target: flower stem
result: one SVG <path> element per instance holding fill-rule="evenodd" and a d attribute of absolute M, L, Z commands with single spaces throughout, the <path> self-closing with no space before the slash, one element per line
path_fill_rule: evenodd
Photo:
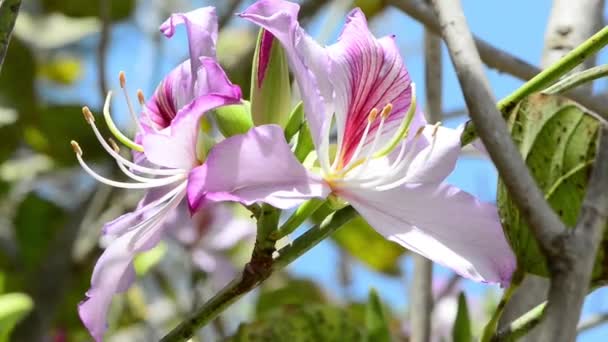
<path fill-rule="evenodd" d="M 496 342 L 500 341 L 504 342 L 509 341 L 515 341 L 527 334 L 532 329 L 540 323 L 544 315 L 545 309 L 547 302 L 545 301 L 524 314 L 511 323 L 504 329 L 499 331 L 492 337 L 491 341 Z"/>
<path fill-rule="evenodd" d="M 199 328 L 205 325 L 216 317 L 230 305 L 255 288 L 275 271 L 282 269 L 288 265 L 352 219 L 356 217 L 357 213 L 352 207 L 347 207 L 332 214 L 320 224 L 315 226 L 300 236 L 290 244 L 277 251 L 278 256 L 274 258 L 270 264 L 264 264 L 253 266 L 255 254 L 245 268 L 242 273 L 202 306 L 160 340 L 163 342 L 187 341 L 195 332 Z"/>
<path fill-rule="evenodd" d="M 549 87 L 542 91 L 545 94 L 549 94 L 549 95 L 561 93 L 571 89 L 577 86 L 594 80 L 599 78 L 608 76 L 608 64 L 604 64 L 599 66 L 593 67 L 577 73 L 570 75 L 566 77 Z"/>
<path fill-rule="evenodd" d="M 554 83 L 558 78 L 570 71 L 583 62 L 586 58 L 595 53 L 608 44 L 608 26 L 606 26 L 573 50 L 572 50 L 558 61 L 541 72 L 521 86 L 509 95 L 498 102 L 497 107 L 504 115 L 512 109 L 516 104 L 527 96 L 540 91 Z M 461 145 L 464 146 L 472 142 L 477 136 L 473 123 L 470 120 L 466 125 L 461 137 Z"/>
<path fill-rule="evenodd" d="M 317 199 L 313 199 L 306 202 L 299 206 L 296 210 L 281 227 L 277 230 L 273 232 L 269 236 L 271 240 L 277 241 L 286 236 L 294 231 L 319 208 L 324 204 L 324 201 Z"/>

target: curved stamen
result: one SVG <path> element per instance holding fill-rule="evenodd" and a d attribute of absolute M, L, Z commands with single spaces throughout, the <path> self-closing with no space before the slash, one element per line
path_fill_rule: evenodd
<path fill-rule="evenodd" d="M 177 187 L 182 190 L 172 198 L 156 213 L 154 215 L 150 220 L 146 220 L 148 223 L 148 225 L 142 226 L 135 234 L 127 246 L 131 249 L 133 249 L 140 239 L 159 225 L 168 212 L 176 208 L 186 194 L 185 189 L 186 184 L 185 183 Z"/>
<path fill-rule="evenodd" d="M 70 141 L 76 155 L 77 159 L 82 168 L 90 175 L 94 178 L 103 183 L 115 187 L 129 189 L 148 189 L 152 188 L 165 186 L 176 182 L 177 181 L 185 179 L 186 175 L 181 173 L 164 179 L 152 182 L 142 183 L 132 183 L 115 181 L 104 177 L 98 174 L 90 168 L 82 158 L 82 150 L 76 141 Z"/>
<path fill-rule="evenodd" d="M 120 131 L 115 124 L 110 114 L 110 104 L 112 92 L 109 91 L 106 98 L 103 109 L 104 118 L 109 129 L 116 138 L 123 144 L 131 149 L 139 152 L 143 152 L 143 146 L 140 145 L 134 142 Z"/>
<path fill-rule="evenodd" d="M 370 129 L 372 124 L 376 119 L 378 112 L 377 108 L 373 108 L 370 112 L 368 116 L 368 121 L 361 138 L 354 152 L 349 161 L 346 165 L 342 166 L 341 169 L 349 169 L 353 163 L 357 160 L 358 156 L 361 151 L 366 140 Z M 344 156 L 340 156 L 340 161 L 341 163 Z"/>
<path fill-rule="evenodd" d="M 134 112 L 132 104 L 126 88 L 126 77 L 124 71 L 120 71 L 119 74 L 119 78 L 120 86 L 123 91 L 124 96 L 126 100 L 129 112 L 130 115 L 132 119 L 136 124 L 138 128 L 138 130 L 143 131 L 143 129 L 139 120 L 135 112 Z"/>
<path fill-rule="evenodd" d="M 113 158 L 120 161 L 127 166 L 137 171 L 154 175 L 174 175 L 178 173 L 182 173 L 187 171 L 180 169 L 155 169 L 142 166 L 138 164 L 132 162 L 126 159 L 119 154 L 114 151 L 108 144 L 102 136 L 97 127 L 93 116 L 88 107 L 83 107 L 83 114 L 86 120 L 89 124 L 93 130 L 95 135 L 102 146 Z"/>
<path fill-rule="evenodd" d="M 329 143 L 330 136 L 331 126 L 335 113 L 331 113 L 331 114 L 326 120 L 323 124 L 322 131 L 322 139 L 319 148 L 319 152 L 318 159 L 321 167 L 325 175 L 331 174 L 330 170 L 329 153 Z"/>
<path fill-rule="evenodd" d="M 363 173 L 367 168 L 374 154 L 375 149 L 380 138 L 383 132 L 384 124 L 388 115 L 381 115 L 381 120 L 378 127 L 373 141 L 371 147 L 368 151 L 364 159 L 363 165 L 356 169 L 352 177 L 356 177 Z M 360 163 L 355 163 L 354 167 Z M 384 114 L 384 109 L 382 113 Z M 348 170 L 345 172 L 348 173 Z"/>
<path fill-rule="evenodd" d="M 392 139 L 382 148 L 374 154 L 374 158 L 382 157 L 389 154 L 397 145 L 400 141 L 404 139 L 408 135 L 410 126 L 415 114 L 416 110 L 416 90 L 415 83 L 411 82 L 412 93 L 411 91 L 412 97 L 411 102 L 408 111 L 404 117 L 404 119 L 401 124 L 396 133 L 394 134 Z"/>
<path fill-rule="evenodd" d="M 158 178 L 153 178 L 143 177 L 132 172 L 120 161 L 116 159 L 116 162 L 121 171 L 127 176 L 132 179 L 141 182 L 148 182 L 166 179 L 173 176 L 171 176 Z M 111 138 L 109 139 L 108 139 L 113 149 L 116 153 L 120 153 L 120 150 L 117 144 Z"/>

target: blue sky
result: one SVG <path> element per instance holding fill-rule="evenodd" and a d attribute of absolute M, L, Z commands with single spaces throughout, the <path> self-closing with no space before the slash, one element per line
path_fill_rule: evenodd
<path fill-rule="evenodd" d="M 479 37 L 533 64 L 538 64 L 541 57 L 544 33 L 551 2 L 547 0 L 485 1 L 463 0 L 464 9 L 472 31 Z M 109 82 L 116 89 L 119 70 L 126 70 L 130 90 L 134 93 L 136 88 L 143 88 L 148 95 L 165 72 L 175 66 L 186 53 L 185 36 L 183 31 L 169 42 L 163 39 L 159 56 L 150 38 L 146 38 L 133 23 L 127 22 L 114 26 L 108 64 Z M 395 34 L 412 78 L 418 84 L 419 98 L 424 98 L 423 58 L 421 53 L 422 39 L 422 26 L 397 10 L 391 9 L 371 21 L 370 25 L 377 35 Z M 85 54 L 85 70 L 81 80 L 74 87 L 45 89 L 46 99 L 63 102 L 87 103 L 92 107 L 99 107 L 100 103 L 95 70 L 95 51 L 97 39 L 92 36 L 79 45 L 78 53 Z M 335 294 L 342 293 L 337 280 L 337 252 L 330 242 L 323 242 L 294 263 L 289 269 L 296 275 L 313 278 Z M 352 285 L 348 290 L 348 295 L 360 299 L 366 298 L 370 286 L 376 288 L 384 300 L 396 308 L 403 309 L 408 301 L 404 278 L 391 278 L 374 273 L 355 262 Z M 448 181 L 488 201 L 494 201 L 497 175 L 492 165 L 487 161 L 479 159 L 462 159 Z M 444 106 L 445 111 L 463 108 L 464 104 L 456 76 L 444 48 L 443 82 Z M 521 84 L 519 80 L 489 69 L 488 76 L 497 99 L 504 97 Z M 608 290 L 598 290 L 587 298 L 584 310 L 585 314 L 608 311 Z M 608 328 L 599 328 L 580 336 L 580 341 L 600 341 L 608 332 Z M 465 281 L 465 287 L 472 296 L 481 295 L 488 287 Z M 311 34 L 317 34 L 328 18 L 321 16 L 310 27 Z M 126 108 L 122 100 L 114 100 L 114 113 L 126 114 Z M 408 279 L 411 272 L 410 262 L 404 259 L 402 266 Z M 464 118 L 447 121 L 445 125 L 453 127 L 463 122 Z M 214 1 L 195 1 L 193 5 L 213 4 Z M 447 274 L 446 269 L 436 268 L 437 274 Z M 601 53 L 600 62 L 606 62 L 607 53 Z M 336 27 L 334 34 L 340 31 Z M 599 82 L 602 87 L 606 82 Z"/>

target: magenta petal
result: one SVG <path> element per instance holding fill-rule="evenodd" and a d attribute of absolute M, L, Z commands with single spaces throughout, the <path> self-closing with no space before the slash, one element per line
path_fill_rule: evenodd
<path fill-rule="evenodd" d="M 516 265 L 516 260 L 504 235 L 495 206 L 487 203 L 482 203 L 468 193 L 447 184 L 425 184 L 421 185 L 408 185 L 381 192 L 372 190 L 356 189 L 345 189 L 339 193 L 365 218 L 372 227 L 387 238 L 442 265 L 452 269 L 462 276 L 476 281 L 505 284 L 509 282 Z"/>
<path fill-rule="evenodd" d="M 240 86 L 232 84 L 225 72 L 215 59 L 207 57 L 200 58 L 201 68 L 198 70 L 194 92 L 195 96 L 212 95 L 222 96 L 233 101 L 239 101 L 242 97 Z"/>
<path fill-rule="evenodd" d="M 192 75 L 194 75 L 200 66 L 199 57 L 207 56 L 208 57 L 215 57 L 216 53 L 215 49 L 216 45 L 218 32 L 217 15 L 214 7 L 204 7 L 185 13 L 176 13 L 171 15 L 160 27 L 161 32 L 168 37 L 172 37 L 175 31 L 175 27 L 185 23 L 188 37 L 191 65 Z"/>
<path fill-rule="evenodd" d="M 204 164 L 196 168 L 190 173 L 188 181 L 188 197 L 191 210 L 195 211 L 207 201 L 237 201 L 247 205 L 257 202 L 265 202 L 279 208 L 291 208 L 311 198 L 326 197 L 330 190 L 323 180 L 307 171 L 294 156 L 285 140 L 283 130 L 278 125 L 265 125 L 251 129 L 248 133 L 231 137 L 215 145 Z"/>
<path fill-rule="evenodd" d="M 138 230 L 130 231 L 114 240 L 103 253 L 96 263 L 91 282 L 91 288 L 86 292 L 86 297 L 79 305 L 78 310 L 80 318 L 84 324 L 96 341 L 102 341 L 104 333 L 107 329 L 107 312 L 110 306 L 112 298 L 114 294 L 126 291 L 134 281 L 135 277 L 135 272 L 132 264 L 135 254 L 151 248 L 159 242 L 160 238 L 160 232 L 157 228 L 156 231 L 152 231 L 144 237 L 146 241 L 139 241 L 141 247 L 132 246 L 131 241 L 138 235 Z"/>

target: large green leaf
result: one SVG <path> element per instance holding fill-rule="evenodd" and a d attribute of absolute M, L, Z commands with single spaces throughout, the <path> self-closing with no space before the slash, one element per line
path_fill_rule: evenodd
<path fill-rule="evenodd" d="M 313 281 L 304 279 L 288 279 L 286 283 L 278 287 L 274 287 L 266 282 L 263 286 L 255 308 L 256 313 L 256 317 L 261 317 L 277 308 L 289 305 L 299 305 L 316 303 L 321 304 L 326 302 L 326 298 L 322 291 Z"/>
<path fill-rule="evenodd" d="M 18 293 L 11 293 L 0 295 L 0 342 L 9 341 L 9 337 L 11 332 L 17 323 L 32 309 L 33 305 L 31 298 L 24 294 Z"/>
<path fill-rule="evenodd" d="M 391 275 L 399 275 L 399 267 L 398 263 L 399 259 L 406 250 L 402 247 L 393 242 L 387 240 L 378 233 L 362 218 L 359 217 L 352 220 L 332 235 L 334 241 L 351 255 L 367 266 L 376 271 Z"/>
<path fill-rule="evenodd" d="M 595 154 L 598 126 L 598 121 L 575 103 L 560 97 L 537 94 L 522 101 L 509 114 L 508 121 L 511 133 L 534 178 L 552 207 L 568 227 L 574 227 L 580 210 Z M 503 183 L 499 181 L 497 202 L 505 233 L 518 258 L 518 263 L 525 271 L 547 277 L 547 270 L 544 259 L 534 238 L 515 205 L 510 198 Z M 598 259 L 593 275 L 594 280 L 605 279 L 608 273 L 604 265 L 608 265 L 606 258 L 605 251 L 601 250 L 598 255 Z"/>
<path fill-rule="evenodd" d="M 308 305 L 306 306 L 289 306 L 276 310 L 272 315 L 266 316 L 263 320 L 241 325 L 235 335 L 227 340 L 237 342 L 282 341 L 298 342 L 313 341 L 341 342 L 346 341 L 363 341 L 364 335 L 361 322 L 356 321 L 348 311 L 344 309 L 330 306 L 318 305 Z"/>

